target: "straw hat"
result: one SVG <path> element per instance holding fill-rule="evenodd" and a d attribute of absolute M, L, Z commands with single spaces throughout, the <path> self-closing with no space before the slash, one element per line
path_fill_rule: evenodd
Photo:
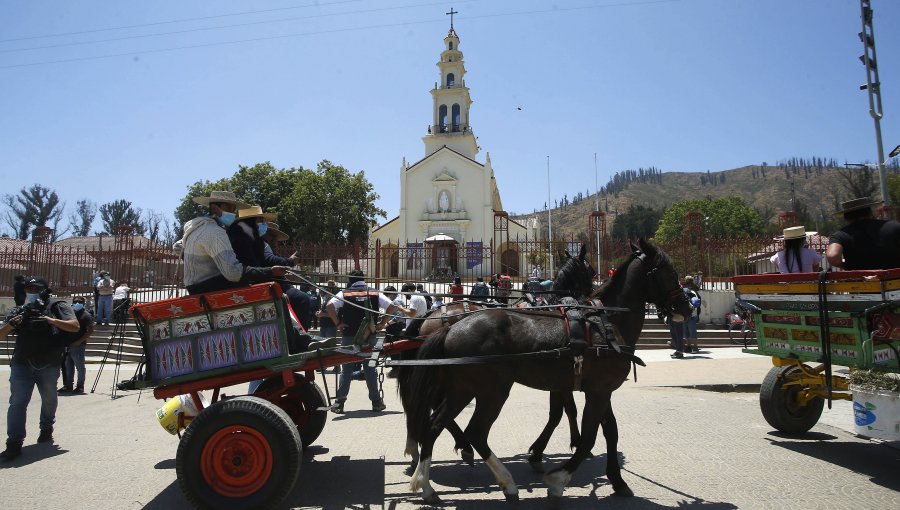
<path fill-rule="evenodd" d="M 284 232 L 279 229 L 279 224 L 272 222 L 268 222 L 268 232 L 272 234 L 275 238 L 275 241 L 283 241 L 288 240 L 290 236 Z"/>
<path fill-rule="evenodd" d="M 874 201 L 869 197 L 861 197 L 846 201 L 841 203 L 841 209 L 834 214 L 841 214 L 878 205 L 882 202 L 878 201 Z"/>
<path fill-rule="evenodd" d="M 793 239 L 804 238 L 806 235 L 805 226 L 796 226 L 794 227 L 790 227 L 783 230 L 784 240 L 789 240 Z"/>
<path fill-rule="evenodd" d="M 201 196 L 203 197 L 193 197 L 191 201 L 204 206 L 209 206 L 210 203 L 228 203 L 236 205 L 239 209 L 249 207 L 249 204 L 237 199 L 234 193 L 226 191 L 212 191 L 209 197 Z"/>
<path fill-rule="evenodd" d="M 273 213 L 264 213 L 260 206 L 246 206 L 248 207 L 239 209 L 237 213 L 237 219 L 238 221 L 251 218 L 263 218 L 267 222 L 277 220 L 277 214 Z"/>

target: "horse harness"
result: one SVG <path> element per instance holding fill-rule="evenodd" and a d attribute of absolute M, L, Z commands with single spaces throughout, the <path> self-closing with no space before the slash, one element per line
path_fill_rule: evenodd
<path fill-rule="evenodd" d="M 634 348 L 627 345 L 621 337 L 617 330 L 609 320 L 602 302 L 595 298 L 589 300 L 586 307 L 581 305 L 572 297 L 565 297 L 560 300 L 559 309 L 564 318 L 567 335 L 569 339 L 568 346 L 572 353 L 574 361 L 573 367 L 574 373 L 574 391 L 580 391 L 583 377 L 583 365 L 584 355 L 587 350 L 593 350 L 596 357 L 623 356 L 633 363 L 646 366 L 644 362 L 634 354 Z M 596 331 L 605 343 L 594 345 L 592 331 Z"/>

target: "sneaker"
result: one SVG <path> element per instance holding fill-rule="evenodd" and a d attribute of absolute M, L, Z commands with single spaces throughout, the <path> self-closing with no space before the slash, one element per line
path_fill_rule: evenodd
<path fill-rule="evenodd" d="M 386 406 L 383 400 L 376 400 L 378 401 L 373 401 L 372 405 L 372 409 L 374 412 L 378 412 L 382 411 L 386 409 Z"/>
<path fill-rule="evenodd" d="M 51 428 L 49 429 L 41 430 L 40 434 L 37 440 L 38 443 L 42 443 L 53 442 L 53 429 Z"/>
<path fill-rule="evenodd" d="M 13 460 L 21 455 L 22 443 L 17 441 L 10 441 L 8 440 L 6 444 L 6 449 L 2 452 L 0 452 L 0 461 L 4 462 L 8 462 Z"/>
<path fill-rule="evenodd" d="M 72 393 L 72 387 L 70 386 L 64 386 L 58 389 L 58 394 L 62 395 L 64 394 L 68 394 Z"/>
<path fill-rule="evenodd" d="M 344 414 L 344 409 L 343 402 L 341 401 L 339 402 L 335 402 L 331 407 L 331 412 L 335 413 L 336 414 Z"/>
<path fill-rule="evenodd" d="M 676 359 L 681 359 L 684 357 L 682 352 L 680 351 L 676 351 L 670 355 L 671 358 Z"/>
<path fill-rule="evenodd" d="M 71 393 L 74 395 L 83 395 L 85 394 L 84 387 L 82 386 L 77 386 Z"/>

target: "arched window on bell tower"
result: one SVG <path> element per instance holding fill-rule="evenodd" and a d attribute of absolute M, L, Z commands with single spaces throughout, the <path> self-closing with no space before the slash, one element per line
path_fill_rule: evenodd
<path fill-rule="evenodd" d="M 446 85 L 449 89 L 450 88 L 454 87 L 455 83 L 455 77 L 454 73 L 448 73 L 446 79 Z"/>
<path fill-rule="evenodd" d="M 453 104 L 451 110 L 452 127 L 452 131 L 457 132 L 460 130 L 460 104 Z"/>
<path fill-rule="evenodd" d="M 442 104 L 439 108 L 439 120 L 440 132 L 446 132 L 447 120 L 447 106 Z"/>
<path fill-rule="evenodd" d="M 453 50 L 454 48 L 454 44 L 451 40 L 449 43 L 449 47 L 448 48 L 449 50 Z"/>

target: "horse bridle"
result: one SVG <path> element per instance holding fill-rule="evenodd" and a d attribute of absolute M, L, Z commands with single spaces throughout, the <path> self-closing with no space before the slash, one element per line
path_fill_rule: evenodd
<path fill-rule="evenodd" d="M 678 288 L 668 291 L 666 302 L 662 306 L 658 303 L 654 303 L 659 311 L 668 316 L 673 315 L 675 305 L 678 301 L 687 299 L 679 286 Z M 659 271 L 661 263 L 657 261 L 646 273 L 651 285 L 655 285 L 662 288 L 658 279 L 660 275 Z M 643 264 L 648 264 L 649 262 L 647 254 L 639 250 L 632 253 L 632 257 L 637 259 Z"/>

